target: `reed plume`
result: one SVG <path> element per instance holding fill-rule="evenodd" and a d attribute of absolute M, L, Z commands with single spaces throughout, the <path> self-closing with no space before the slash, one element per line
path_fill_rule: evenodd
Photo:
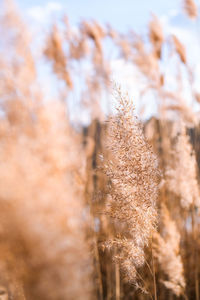
<path fill-rule="evenodd" d="M 0 1 L 0 32 L 3 37 L 0 41 L 0 253 L 0 298 L 19 300 L 107 299 L 126 300 L 130 299 L 143 300 L 152 295 L 153 288 L 155 300 L 182 297 L 199 300 L 199 209 L 200 203 L 198 166 L 200 159 L 198 148 L 199 129 L 198 108 L 200 96 L 196 86 L 198 79 L 191 65 L 190 53 L 176 35 L 164 36 L 165 29 L 153 14 L 145 35 L 140 36 L 131 31 L 127 33 L 120 33 L 109 25 L 104 26 L 94 21 L 83 20 L 76 26 L 71 26 L 68 17 L 54 25 L 49 33 L 45 34 L 45 48 L 37 52 L 37 47 L 11 0 Z M 131 69 L 137 77 L 141 108 L 149 110 L 150 104 L 144 100 L 155 100 L 157 116 L 142 124 L 136 118 L 132 102 L 118 89 L 117 93 L 118 107 L 116 113 L 108 115 L 108 123 L 101 123 L 110 109 L 109 100 L 110 79 L 116 66 L 121 68 L 121 63 Z M 40 87 L 41 73 L 50 64 L 52 68 L 47 77 L 56 83 L 53 89 L 58 100 L 49 100 L 49 91 Z M 189 17 L 198 18 L 196 1 L 184 1 L 184 9 Z M 156 152 L 164 175 L 164 179 L 160 185 L 157 160 L 143 134 L 143 124 L 146 129 L 146 133 Z M 183 120 L 192 129 L 182 125 L 175 131 L 174 122 Z M 83 125 L 81 115 L 84 110 L 84 119 L 89 125 Z M 149 292 L 149 295 L 140 294 L 141 290 Z M 98 155 L 103 151 L 103 163 Z M 67 100 L 67 109 L 62 101 Z M 40 66 L 42 54 L 45 58 Z M 194 106 L 189 104 L 190 96 Z M 113 256 L 115 264 L 110 263 Z M 158 190 L 159 197 L 156 205 Z M 133 288 L 133 284 L 140 289 Z M 150 97 L 145 98 L 148 92 Z"/>
<path fill-rule="evenodd" d="M 186 53 L 186 50 L 184 46 L 181 42 L 177 37 L 176 35 L 172 35 L 172 37 L 174 45 L 176 52 L 180 58 L 181 62 L 182 61 L 185 65 L 187 61 Z"/>
<path fill-rule="evenodd" d="M 176 225 L 175 221 L 171 220 L 170 214 L 165 204 L 162 204 L 161 209 L 162 235 L 157 232 L 154 233 L 154 254 L 158 261 L 160 265 L 161 269 L 167 276 L 167 280 L 162 280 L 163 284 L 169 289 L 177 296 L 179 296 L 184 293 L 185 285 L 185 280 L 184 276 L 183 263 L 180 254 L 180 241 L 181 237 Z"/>
<path fill-rule="evenodd" d="M 89 251 L 84 234 L 84 230 L 87 220 L 84 214 L 83 192 L 84 188 L 80 178 L 84 175 L 84 166 L 81 161 L 81 153 L 79 149 L 78 161 L 75 147 L 77 138 L 73 139 L 71 129 L 67 127 L 64 105 L 58 102 L 38 107 L 33 111 L 28 109 L 26 104 L 14 101 L 4 107 L 5 117 L 0 123 L 1 148 L 0 177 L 1 229 L 0 233 L 1 237 L 0 250 L 1 255 L 0 266 L 3 279 L 9 282 L 20 282 L 27 299 L 78 299 L 81 295 L 81 299 L 90 299 L 90 276 L 91 268 L 89 258 Z M 16 297 L 15 293 L 12 297 Z"/>
<path fill-rule="evenodd" d="M 190 17 L 192 19 L 193 19 L 197 18 L 198 14 L 198 8 L 194 0 L 184 0 L 184 4 L 183 2 L 184 9 L 185 11 L 189 18 Z"/>
<path fill-rule="evenodd" d="M 134 115 L 134 108 L 132 102 L 125 96 L 121 93 L 120 89 L 117 89 L 117 97 L 119 104 L 116 115 L 109 119 L 108 125 L 107 147 L 110 154 L 109 159 L 105 159 L 105 163 L 104 170 L 110 182 L 110 192 L 107 198 L 107 214 L 114 220 L 116 227 L 116 234 L 114 238 L 106 242 L 107 247 L 113 247 L 118 250 L 114 258 L 121 266 L 128 280 L 133 282 L 136 280 L 137 268 L 142 266 L 145 260 L 144 253 L 144 248 L 148 245 L 152 235 L 156 227 L 157 218 L 156 203 L 158 188 L 158 167 L 156 158 L 152 152 L 151 148 L 145 140 L 140 123 Z"/>
<path fill-rule="evenodd" d="M 189 137 L 186 132 L 186 128 L 183 123 L 181 126 L 180 132 L 177 138 L 174 149 L 172 153 L 172 160 L 166 171 L 167 185 L 168 189 L 180 197 L 181 207 L 188 209 L 193 205 L 199 208 L 200 202 L 199 188 L 197 178 L 197 164 L 195 154 L 191 144 L 189 140 Z"/>
<path fill-rule="evenodd" d="M 149 24 L 149 34 L 150 40 L 153 46 L 155 55 L 159 60 L 161 57 L 161 55 L 162 45 L 164 41 L 164 36 L 162 27 L 157 17 L 153 15 L 151 22 Z"/>
<path fill-rule="evenodd" d="M 68 59 L 63 49 L 61 33 L 59 31 L 56 25 L 54 25 L 50 36 L 48 37 L 47 42 L 46 48 L 44 52 L 45 56 L 52 62 L 53 66 L 53 70 L 57 75 L 60 79 L 64 80 L 68 88 L 71 89 L 73 88 L 73 84 L 71 76 L 68 67 Z"/>

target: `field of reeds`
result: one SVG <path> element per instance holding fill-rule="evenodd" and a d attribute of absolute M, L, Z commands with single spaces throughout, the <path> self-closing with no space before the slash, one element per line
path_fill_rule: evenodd
<path fill-rule="evenodd" d="M 146 36 L 142 36 L 132 31 L 122 34 L 109 25 L 101 25 L 94 21 L 82 20 L 75 30 L 66 16 L 44 33 L 39 44 L 37 38 L 31 35 L 14 2 L 2 0 L 0 4 L 0 220 L 0 300 L 127 300 L 200 299 L 200 127 L 199 112 L 200 94 L 196 88 L 196 73 L 182 41 L 175 35 L 167 36 L 158 18 L 152 14 Z M 140 103 L 136 110 L 134 100 L 125 89 L 114 80 L 112 61 L 117 58 L 136 71 L 142 84 L 139 90 Z M 194 0 L 184 0 L 181 7 L 191 22 L 198 22 L 198 9 Z M 154 100 L 155 110 L 149 118 L 143 117 L 151 104 L 149 98 Z M 183 90 L 187 84 L 187 95 Z"/>

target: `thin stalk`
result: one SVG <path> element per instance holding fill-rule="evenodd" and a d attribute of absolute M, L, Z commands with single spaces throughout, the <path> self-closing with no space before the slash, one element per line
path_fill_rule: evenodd
<path fill-rule="evenodd" d="M 145 258 L 145 262 L 152 276 L 153 276 L 153 273 L 151 268 L 149 264 L 146 260 Z"/>
<path fill-rule="evenodd" d="M 194 277 L 195 283 L 195 299 L 198 300 L 199 300 L 199 288 L 198 271 L 198 264 L 196 263 L 198 258 L 197 255 L 198 257 L 196 246 L 196 238 L 197 240 L 196 233 L 196 223 L 195 212 L 195 208 L 193 204 L 192 211 L 192 224 L 193 240 L 193 244 L 194 258 L 195 274 L 195 279 Z"/>
<path fill-rule="evenodd" d="M 120 276 L 119 265 L 117 262 L 115 265 L 115 285 L 116 289 L 115 290 L 116 296 L 116 300 L 120 300 Z"/>
<path fill-rule="evenodd" d="M 140 278 L 144 285 L 146 291 L 149 295 L 152 300 L 153 300 L 153 297 L 149 290 L 146 288 L 146 284 L 144 280 L 137 270 L 136 269 L 137 276 Z"/>
<path fill-rule="evenodd" d="M 157 289 L 156 282 L 155 269 L 154 258 L 153 253 L 153 249 L 152 245 L 153 239 L 151 239 L 151 247 L 152 261 L 152 267 L 153 277 L 154 291 L 154 299 L 157 300 Z"/>
<path fill-rule="evenodd" d="M 99 299 L 102 300 L 103 300 L 103 289 L 102 282 L 101 269 L 100 264 L 99 253 L 97 244 L 97 240 L 95 237 L 94 242 L 94 244 L 95 248 L 94 246 L 95 250 L 94 248 L 95 254 L 95 258 L 97 267 L 97 271 L 99 284 Z"/>

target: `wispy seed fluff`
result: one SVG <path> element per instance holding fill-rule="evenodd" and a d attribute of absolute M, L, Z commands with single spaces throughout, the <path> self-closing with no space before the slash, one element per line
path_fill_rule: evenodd
<path fill-rule="evenodd" d="M 188 209 L 192 205 L 196 205 L 194 206 L 200 207 L 200 199 L 198 183 L 197 178 L 197 172 L 196 168 L 197 164 L 195 155 L 190 142 L 189 137 L 186 132 L 186 127 L 182 124 L 172 155 L 173 157 L 172 161 L 171 166 L 169 166 L 166 172 L 167 181 L 169 189 L 180 197 L 182 207 Z"/>
<path fill-rule="evenodd" d="M 145 140 L 142 129 L 138 120 L 134 115 L 134 108 L 132 103 L 127 96 L 122 95 L 120 89 L 117 89 L 117 95 L 118 103 L 117 114 L 111 117 L 108 122 L 107 146 L 109 153 L 108 158 L 105 158 L 104 168 L 110 183 L 110 193 L 107 198 L 107 213 L 113 219 L 116 226 L 116 235 L 113 239 L 106 242 L 107 247 L 115 247 L 117 253 L 115 256 L 116 261 L 120 264 L 128 279 L 133 282 L 136 278 L 136 268 L 144 265 L 144 247 L 147 246 L 155 229 L 157 216 L 156 207 L 156 202 L 158 187 L 158 178 L 159 172 L 156 158 L 152 152 L 150 145 Z"/>
<path fill-rule="evenodd" d="M 162 235 L 156 232 L 154 234 L 154 254 L 158 260 L 162 271 L 167 275 L 167 280 L 162 281 L 165 286 L 173 292 L 176 296 L 180 296 L 184 292 L 185 284 L 183 265 L 182 259 L 180 255 L 180 239 L 181 237 L 175 222 L 171 218 L 170 214 L 166 206 L 163 204 L 161 208 L 161 213 L 163 225 L 163 230 Z"/>
<path fill-rule="evenodd" d="M 186 13 L 188 16 L 189 17 L 192 19 L 194 19 L 198 17 L 198 9 L 197 5 L 194 0 L 184 0 L 183 3 L 184 9 Z"/>
<path fill-rule="evenodd" d="M 5 103 L 5 118 L 0 119 L 0 209 L 0 285 L 7 289 L 13 300 L 24 299 L 23 292 L 29 300 L 37 299 L 48 300 L 68 299 L 72 300 L 79 299 L 90 299 L 90 274 L 91 268 L 88 249 L 84 234 L 85 224 L 83 194 L 83 186 L 77 182 L 78 178 L 82 178 L 82 157 L 78 142 L 67 122 L 64 105 L 60 102 L 50 102 L 31 110 L 27 103 L 13 99 L 11 103 Z"/>

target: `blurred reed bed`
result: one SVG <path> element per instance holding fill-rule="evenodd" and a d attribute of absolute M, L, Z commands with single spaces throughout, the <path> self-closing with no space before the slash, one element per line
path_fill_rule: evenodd
<path fill-rule="evenodd" d="M 199 209 L 200 205 L 199 176 L 199 141 L 200 133 L 198 109 L 200 95 L 195 88 L 195 74 L 184 46 L 176 35 L 166 36 L 158 18 L 152 14 L 146 37 L 133 33 L 122 34 L 116 31 L 109 25 L 103 26 L 94 21 L 82 21 L 75 30 L 66 17 L 47 32 L 41 53 L 34 55 L 32 47 L 34 43 L 13 2 L 4 0 L 1 4 L 0 31 L 4 38 L 0 43 L 0 201 L 0 299 L 39 299 L 43 300 L 104 299 L 199 299 L 200 259 Z M 140 90 L 140 121 L 136 116 L 134 102 L 118 86 L 114 86 L 115 110 L 108 99 L 113 89 L 111 63 L 114 56 L 138 70 L 144 87 Z M 56 91 L 52 98 L 42 87 L 38 73 L 38 66 L 41 62 L 47 66 Z M 194 1 L 184 1 L 182 7 L 187 16 L 195 22 L 198 18 L 198 7 Z M 152 93 L 156 102 L 157 114 L 148 120 L 141 118 L 149 105 L 148 98 Z M 89 125 L 82 125 L 79 118 L 70 119 L 74 109 L 76 112 L 87 111 Z M 186 100 L 183 88 L 186 78 L 192 105 Z M 169 75 L 174 83 L 173 88 L 168 85 Z M 112 46 L 113 56 L 107 50 L 108 44 Z M 169 61 L 170 70 L 164 68 Z M 78 100 L 73 103 L 73 94 Z"/>

